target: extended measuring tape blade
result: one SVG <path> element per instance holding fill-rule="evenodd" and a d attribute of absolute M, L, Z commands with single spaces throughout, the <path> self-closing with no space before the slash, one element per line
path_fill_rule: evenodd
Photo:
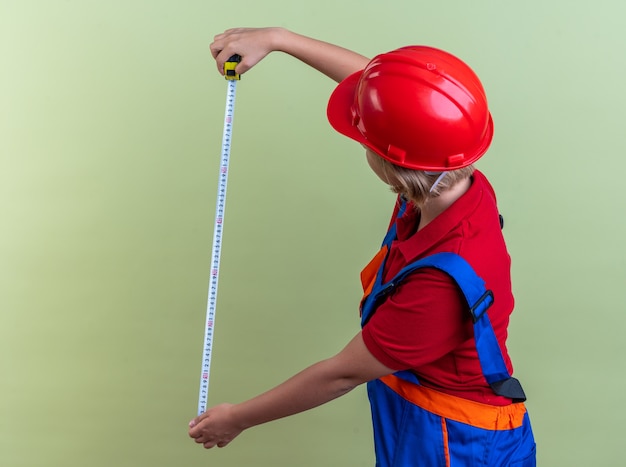
<path fill-rule="evenodd" d="M 233 70 L 242 58 L 238 55 L 234 55 L 224 64 L 225 77 L 228 81 L 228 86 L 226 100 L 220 169 L 216 203 L 210 279 L 208 294 L 205 332 L 204 335 L 203 356 L 198 405 L 198 415 L 204 413 L 207 407 L 209 383 L 214 330 L 215 314 L 217 298 L 219 269 L 223 234 L 223 228 L 229 163 L 232 138 L 232 130 L 237 81 L 241 77 Z"/>

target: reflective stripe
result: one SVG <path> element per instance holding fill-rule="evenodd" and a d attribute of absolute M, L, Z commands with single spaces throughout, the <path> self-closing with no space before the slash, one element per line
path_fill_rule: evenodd
<path fill-rule="evenodd" d="M 442 393 L 422 386 L 410 383 L 394 375 L 389 375 L 379 379 L 385 384 L 404 399 L 429 412 L 447 419 L 470 425 L 474 427 L 490 430 L 510 430 L 522 426 L 526 409 L 523 403 L 516 403 L 505 406 L 492 406 Z"/>
<path fill-rule="evenodd" d="M 360 275 L 362 285 L 364 292 L 362 300 L 363 302 L 371 292 L 375 284 L 377 274 L 387 254 L 388 248 L 385 244 L 374 257 L 362 271 Z"/>
<path fill-rule="evenodd" d="M 448 432 L 447 428 L 446 419 L 442 417 L 441 421 L 442 425 L 442 430 L 444 449 L 444 454 L 446 463 L 446 467 L 450 467 L 450 454 L 449 447 Z"/>

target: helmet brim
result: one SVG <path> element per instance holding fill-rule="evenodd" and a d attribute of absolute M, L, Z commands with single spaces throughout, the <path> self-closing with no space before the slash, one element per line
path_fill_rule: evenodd
<path fill-rule="evenodd" d="M 353 123 L 354 118 L 352 112 L 357 86 L 363 70 L 351 74 L 339 83 L 330 96 L 327 107 L 327 117 L 330 124 L 337 132 L 367 146 L 367 140 Z"/>

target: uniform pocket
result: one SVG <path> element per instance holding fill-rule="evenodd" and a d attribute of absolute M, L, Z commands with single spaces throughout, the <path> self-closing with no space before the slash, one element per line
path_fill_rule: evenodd
<path fill-rule="evenodd" d="M 532 448 L 529 454 L 525 458 L 511 462 L 510 467 L 536 467 L 536 444 L 533 444 Z"/>

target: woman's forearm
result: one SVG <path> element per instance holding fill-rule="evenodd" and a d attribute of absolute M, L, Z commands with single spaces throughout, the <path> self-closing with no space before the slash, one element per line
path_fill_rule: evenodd
<path fill-rule="evenodd" d="M 295 33 L 291 31 L 281 28 L 277 28 L 275 32 L 277 36 L 277 49 L 291 55 L 333 79 L 338 82 L 355 72 L 363 69 L 369 61 L 367 57 L 342 47 Z"/>
<path fill-rule="evenodd" d="M 330 401 L 347 393 L 355 387 L 355 383 L 346 378 L 339 377 L 333 372 L 331 360 L 325 360 L 309 367 L 274 388 L 247 401 L 233 406 L 232 413 L 241 424 L 242 428 L 247 428 L 308 410 Z"/>
<path fill-rule="evenodd" d="M 225 446 L 240 433 L 247 428 L 308 410 L 330 401 L 346 393 L 360 384 L 393 372 L 394 371 L 381 363 L 366 349 L 360 332 L 340 353 L 331 358 L 312 365 L 276 387 L 260 395 L 239 404 L 222 404 L 211 408 L 190 422 L 190 436 L 208 448 L 215 446 Z"/>
<path fill-rule="evenodd" d="M 239 73 L 244 73 L 253 67 L 271 52 L 280 51 L 290 55 L 328 76 L 338 82 L 342 80 L 351 74 L 364 68 L 369 60 L 365 57 L 348 49 L 292 32 L 286 29 L 277 27 L 267 28 L 241 28 L 231 29 L 215 36 L 214 41 L 210 46 L 211 52 L 216 61 L 219 72 L 223 74 L 223 66 L 225 61 L 235 54 L 241 55 L 242 59 L 235 69 Z"/>

